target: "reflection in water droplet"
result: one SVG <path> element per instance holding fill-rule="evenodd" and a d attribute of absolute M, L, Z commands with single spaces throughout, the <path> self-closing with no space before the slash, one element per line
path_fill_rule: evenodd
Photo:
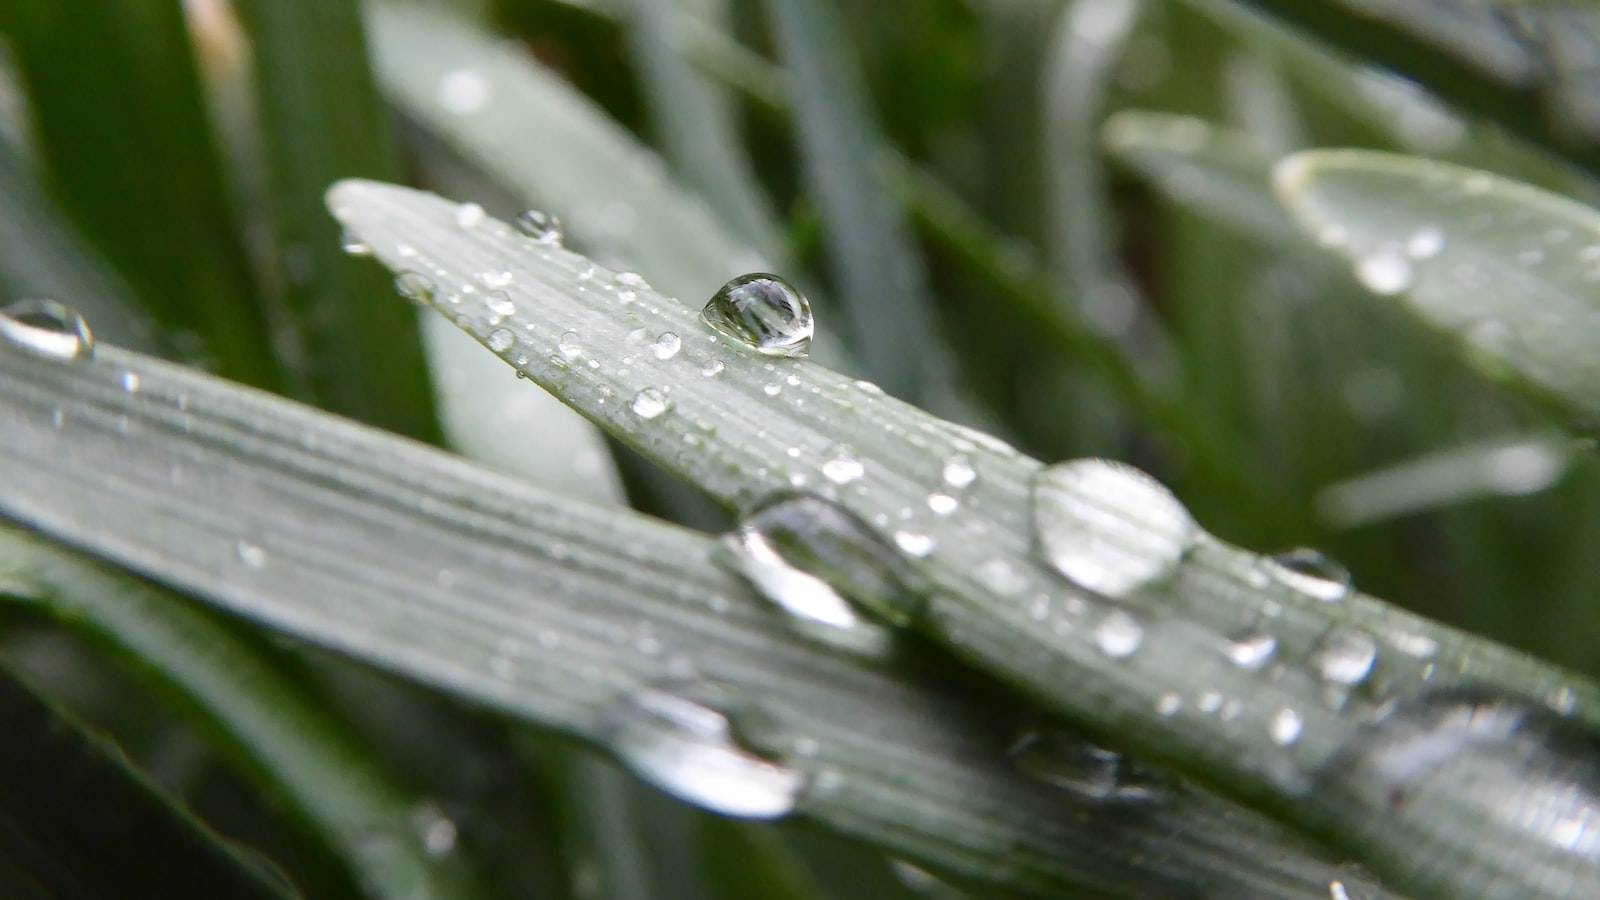
<path fill-rule="evenodd" d="M 1419 895 L 1462 896 L 1467 886 L 1504 885 L 1505 890 L 1484 896 L 1600 897 L 1600 736 L 1584 723 L 1562 717 L 1536 703 L 1479 688 L 1457 686 L 1414 695 L 1389 707 L 1355 734 L 1322 767 L 1312 801 L 1336 813 L 1328 821 L 1344 843 L 1393 881 L 1394 888 Z"/>
<path fill-rule="evenodd" d="M 537 209 L 528 209 L 517 214 L 513 224 L 518 232 L 540 244 L 549 245 L 560 245 L 564 236 L 562 224 L 556 215 Z"/>
<path fill-rule="evenodd" d="M 1142 642 L 1144 634 L 1143 626 L 1135 618 L 1120 610 L 1112 610 L 1101 622 L 1094 632 L 1094 640 L 1101 652 L 1112 658 L 1125 658 L 1136 652 Z"/>
<path fill-rule="evenodd" d="M 776 819 L 791 813 L 806 781 L 801 772 L 760 756 L 737 743 L 730 718 L 734 700 L 728 691 L 704 683 L 666 682 L 632 692 L 603 718 L 600 729 L 602 741 L 639 777 L 675 797 L 719 814 L 746 819 Z"/>
<path fill-rule="evenodd" d="M 455 219 L 458 226 L 464 229 L 474 228 L 483 222 L 486 217 L 485 209 L 477 203 L 467 202 L 459 205 L 455 212 Z"/>
<path fill-rule="evenodd" d="M 815 494 L 783 492 L 768 499 L 740 521 L 740 531 L 751 530 L 760 536 L 795 571 L 814 577 L 831 589 L 896 625 L 906 625 L 919 612 L 924 594 L 921 579 L 906 561 L 876 530 L 838 503 Z M 800 601 L 770 596 L 772 600 L 787 608 Z M 759 589 L 766 590 L 763 584 L 750 577 Z"/>
<path fill-rule="evenodd" d="M 1364 286 L 1374 293 L 1387 296 L 1401 293 L 1411 286 L 1414 276 L 1412 263 L 1401 247 L 1391 244 L 1385 244 L 1357 261 L 1354 274 Z"/>
<path fill-rule="evenodd" d="M 946 485 L 957 490 L 963 489 L 971 485 L 977 479 L 977 472 L 969 458 L 964 455 L 957 454 L 947 459 L 942 467 L 942 477 Z"/>
<path fill-rule="evenodd" d="M 514 334 L 508 329 L 500 328 L 492 331 L 485 337 L 485 343 L 488 348 L 498 353 L 503 352 L 511 348 L 516 340 Z"/>
<path fill-rule="evenodd" d="M 57 301 L 48 299 L 23 299 L 0 309 L 0 339 L 37 355 L 63 360 L 89 359 L 93 354 L 94 339 L 86 321 L 77 311 Z"/>
<path fill-rule="evenodd" d="M 850 448 L 842 445 L 835 448 L 831 457 L 823 463 L 821 470 L 824 477 L 835 484 L 842 485 L 855 481 L 863 477 L 865 470 L 864 464 L 856 457 Z"/>
<path fill-rule="evenodd" d="M 808 300 L 795 288 L 777 275 L 754 273 L 733 279 L 719 289 L 701 311 L 701 320 L 713 329 L 741 341 L 761 353 L 784 356 L 805 356 L 814 334 L 814 322 Z"/>
<path fill-rule="evenodd" d="M 400 296 L 416 304 L 426 304 L 431 302 L 434 296 L 435 288 L 433 281 L 420 273 L 408 270 L 402 270 L 395 275 L 394 282 L 395 290 Z"/>
<path fill-rule="evenodd" d="M 1298 548 L 1271 556 L 1266 562 L 1267 573 L 1276 581 L 1314 599 L 1324 602 L 1340 602 L 1352 592 L 1352 577 L 1346 568 L 1319 551 L 1307 548 Z"/>
<path fill-rule="evenodd" d="M 583 351 L 581 335 L 574 331 L 567 331 L 560 336 L 557 346 L 558 352 L 567 359 L 573 359 L 579 356 Z"/>
<path fill-rule="evenodd" d="M 1201 532 L 1185 507 L 1162 484 L 1136 468 L 1100 459 L 1084 459 L 1054 465 L 1041 470 L 1033 481 L 1033 522 L 1039 544 L 1051 566 L 1081 587 L 1115 599 L 1171 573 Z"/>
<path fill-rule="evenodd" d="M 510 316 L 515 314 L 516 308 L 509 295 L 503 291 L 493 291 L 485 297 L 486 308 L 493 314 L 497 316 Z"/>
<path fill-rule="evenodd" d="M 1378 648 L 1376 640 L 1364 630 L 1346 626 L 1338 626 L 1326 634 L 1312 651 L 1310 658 L 1311 665 L 1324 680 L 1334 684 L 1349 686 L 1358 684 L 1367 678 L 1377 660 Z"/>
<path fill-rule="evenodd" d="M 1271 635 L 1260 633 L 1249 633 L 1236 638 L 1225 647 L 1226 656 L 1234 665 L 1247 670 L 1259 669 L 1272 659 L 1277 649 L 1277 639 Z"/>
<path fill-rule="evenodd" d="M 669 331 L 659 335 L 652 344 L 653 355 L 660 360 L 666 360 L 671 358 L 679 352 L 682 342 L 678 335 Z"/>
<path fill-rule="evenodd" d="M 340 235 L 340 247 L 348 255 L 359 257 L 369 257 L 373 255 L 373 249 L 361 240 L 356 234 L 348 229 L 342 229 Z"/>
<path fill-rule="evenodd" d="M 639 391 L 634 397 L 630 407 L 635 414 L 645 419 L 654 419 L 669 410 L 671 406 L 670 400 L 656 388 L 646 388 Z"/>

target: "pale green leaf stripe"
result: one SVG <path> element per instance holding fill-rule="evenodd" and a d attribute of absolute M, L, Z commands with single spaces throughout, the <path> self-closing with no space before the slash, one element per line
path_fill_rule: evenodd
<path fill-rule="evenodd" d="M 801 807 L 812 818 L 894 853 L 1000 888 L 1043 897 L 1071 889 L 1106 897 L 1214 896 L 1300 897 L 1319 889 L 1331 872 L 1251 814 L 1181 788 L 1169 804 L 1113 812 L 1046 790 L 1007 767 L 1004 750 L 1015 734 L 1015 701 L 909 646 L 892 661 L 874 663 L 801 639 L 716 561 L 713 539 L 628 514 L 560 500 L 437 451 L 196 372 L 106 347 L 86 362 L 59 363 L 0 347 L 0 512 L 249 617 L 436 687 L 558 730 L 593 736 L 597 719 L 625 694 L 647 683 L 692 672 L 723 681 L 760 704 L 783 728 L 816 740 L 817 753 L 799 760 L 818 780 Z"/>
<path fill-rule="evenodd" d="M 425 272 L 436 281 L 435 304 L 532 378 L 641 451 L 731 506 L 742 508 L 795 485 L 825 488 L 892 539 L 935 547 L 917 563 L 934 585 L 922 622 L 958 651 L 1129 748 L 1212 782 L 1296 822 L 1307 817 L 1297 794 L 1370 714 L 1375 702 L 1356 700 L 1340 711 L 1329 709 L 1310 661 L 1316 641 L 1338 624 L 1360 627 L 1376 635 L 1381 654 L 1369 682 L 1376 698 L 1421 689 L 1440 676 L 1483 682 L 1537 698 L 1558 698 L 1592 717 L 1597 688 L 1538 661 L 1357 595 L 1340 604 L 1322 603 L 1266 576 L 1259 556 L 1211 540 L 1196 548 L 1169 587 L 1118 606 L 1082 591 L 1035 561 L 1028 485 L 1039 464 L 986 436 L 951 425 L 803 359 L 770 359 L 704 328 L 691 309 L 558 248 L 534 247 L 498 221 L 458 229 L 452 203 L 402 188 L 347 181 L 330 192 L 330 206 L 390 264 Z M 955 516 L 938 516 L 926 503 L 945 460 L 958 453 L 971 457 L 980 473 Z M 1233 665 L 1223 652 L 1230 637 L 1260 626 L 1269 620 L 1286 668 L 1252 672 Z M 1147 618 L 1139 653 L 1117 660 L 1101 652 L 1095 633 L 1127 610 Z M 835 489 L 821 475 L 823 463 L 850 452 L 863 463 L 866 476 Z M 1298 740 L 1283 748 L 1266 739 L 1283 709 L 1298 711 L 1305 726 Z M 503 318 L 482 303 L 487 283 L 504 284 L 521 313 Z M 1218 721 L 1200 695 L 1214 693 L 1246 701 L 1227 721 Z M 631 408 L 639 393 L 654 390 L 668 401 L 667 411 L 649 418 Z M 683 350 L 662 361 L 647 344 L 669 330 L 683 337 Z M 1153 715 L 1174 693 L 1185 701 L 1172 716 Z M 567 332 L 584 349 L 570 356 L 557 347 Z M 725 367 L 716 377 L 700 374 L 713 359 Z"/>
<path fill-rule="evenodd" d="M 412 820 L 421 800 L 377 765 L 357 737 L 313 703 L 247 640 L 188 602 L 0 522 L 0 593 L 40 607 L 48 614 L 119 649 L 180 692 L 231 742 L 233 750 L 261 769 L 284 801 L 332 847 L 370 898 L 468 898 L 484 894 L 463 857 L 429 855 Z M 12 420 L 7 408 L 0 420 Z"/>
<path fill-rule="evenodd" d="M 1375 293 L 1398 296 L 1418 317 L 1462 340 L 1469 357 L 1492 375 L 1507 376 L 1560 403 L 1586 423 L 1600 418 L 1600 296 L 1600 213 L 1577 202 L 1490 173 L 1404 156 L 1357 150 L 1325 150 L 1297 154 L 1280 163 L 1273 174 L 1278 195 L 1306 231 L 1350 262 L 1358 279 Z"/>

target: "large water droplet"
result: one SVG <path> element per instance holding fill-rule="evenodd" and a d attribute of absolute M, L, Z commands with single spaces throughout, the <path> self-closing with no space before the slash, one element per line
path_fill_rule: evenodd
<path fill-rule="evenodd" d="M 667 682 L 633 691 L 601 721 L 601 738 L 637 776 L 675 797 L 723 815 L 749 819 L 777 819 L 791 812 L 806 782 L 802 772 L 756 754 L 738 743 L 730 719 L 735 702 L 728 691 L 700 682 Z"/>
<path fill-rule="evenodd" d="M 1028 730 L 1007 750 L 1013 765 L 1037 781 L 1068 791 L 1088 801 L 1148 801 L 1154 796 L 1155 786 L 1149 781 L 1135 777 L 1133 769 L 1122 754 L 1094 744 L 1082 735 L 1064 727 L 1048 727 Z"/>
<path fill-rule="evenodd" d="M 1270 557 L 1266 562 L 1268 574 L 1276 581 L 1314 599 L 1324 602 L 1337 602 L 1348 596 L 1352 589 L 1352 577 L 1346 568 L 1320 551 L 1307 548 L 1297 548 Z"/>
<path fill-rule="evenodd" d="M 518 232 L 540 244 L 549 245 L 560 245 L 564 237 L 562 225 L 558 217 L 550 213 L 536 209 L 528 209 L 517 214 L 513 224 Z"/>
<path fill-rule="evenodd" d="M 48 299 L 23 299 L 0 309 L 0 339 L 38 355 L 64 360 L 87 359 L 93 355 L 94 339 L 86 321 L 77 311 L 57 301 Z"/>
<path fill-rule="evenodd" d="M 653 354 L 658 360 L 668 360 L 677 354 L 681 348 L 682 342 L 678 335 L 670 331 L 661 333 L 651 345 Z"/>
<path fill-rule="evenodd" d="M 1033 481 L 1033 522 L 1041 549 L 1052 566 L 1078 585 L 1111 598 L 1122 597 L 1172 572 L 1201 532 L 1183 504 L 1165 487 L 1145 473 L 1129 466 L 1100 459 L 1085 459 L 1063 463 L 1041 470 Z"/>
<path fill-rule="evenodd" d="M 1312 652 L 1310 658 L 1311 665 L 1323 680 L 1337 685 L 1354 686 L 1365 680 L 1372 670 L 1378 655 L 1378 645 L 1373 636 L 1362 630 L 1346 626 L 1338 626 L 1324 635 Z"/>
<path fill-rule="evenodd" d="M 669 410 L 672 402 L 659 390 L 655 388 L 644 388 L 635 395 L 631 404 L 631 408 L 634 413 L 644 419 L 654 419 Z"/>
<path fill-rule="evenodd" d="M 508 329 L 500 328 L 492 331 L 485 337 L 485 342 L 489 349 L 497 353 L 506 351 L 512 347 L 515 342 L 515 335 Z"/>
<path fill-rule="evenodd" d="M 808 300 L 795 287 L 776 275 L 753 273 L 733 279 L 720 288 L 702 310 L 701 318 L 710 327 L 745 343 L 764 355 L 804 356 L 814 335 L 814 322 Z"/>
<path fill-rule="evenodd" d="M 723 546 L 737 571 L 768 600 L 790 615 L 790 620 L 803 633 L 856 651 L 877 655 L 886 651 L 892 640 L 890 633 L 878 625 L 864 620 L 846 598 L 828 582 L 799 568 L 784 557 L 772 536 L 764 529 L 765 521 L 759 511 L 722 539 Z"/>
<path fill-rule="evenodd" d="M 1398 889 L 1420 895 L 1461 896 L 1465 886 L 1501 886 L 1482 897 L 1600 897 L 1600 736 L 1583 723 L 1562 717 L 1539 704 L 1479 688 L 1457 686 L 1404 698 L 1356 733 L 1326 762 L 1316 786 L 1316 805 L 1331 812 L 1330 825 L 1344 834 L 1340 837 Z"/>
<path fill-rule="evenodd" d="M 1411 286 L 1414 276 L 1412 261 L 1400 246 L 1386 244 L 1359 259 L 1354 270 L 1359 281 L 1373 293 L 1381 295 L 1393 295 L 1401 293 Z"/>
<path fill-rule="evenodd" d="M 923 596 L 922 581 L 910 564 L 864 521 L 839 504 L 815 494 L 785 492 L 768 499 L 740 521 L 740 530 L 757 533 L 791 568 L 814 577 L 852 601 L 895 624 L 908 624 L 920 610 Z M 784 608 L 803 603 L 807 598 L 788 599 L 768 596 Z M 759 589 L 766 590 L 762 583 L 750 578 Z"/>

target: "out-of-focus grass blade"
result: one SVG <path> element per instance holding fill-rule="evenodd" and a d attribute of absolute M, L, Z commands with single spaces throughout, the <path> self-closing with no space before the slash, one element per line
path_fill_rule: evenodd
<path fill-rule="evenodd" d="M 276 246 L 290 305 L 307 348 L 310 380 L 321 403 L 334 410 L 411 436 L 430 438 L 438 433 L 414 311 L 392 301 L 384 279 L 342 253 L 337 227 L 324 214 L 321 197 L 328 184 L 352 176 L 391 178 L 395 173 L 386 118 L 372 80 L 356 0 L 243 0 L 236 6 L 250 39 Z"/>
<path fill-rule="evenodd" d="M 27 95 L 41 175 L 80 231 L 130 285 L 151 315 L 176 337 L 187 335 L 192 349 L 231 377 L 263 386 L 282 387 L 283 380 L 272 353 L 249 273 L 205 110 L 181 4 L 118 0 L 98 6 L 93 16 L 65 4 L 9 3 L 0 8 L 0 32 L 11 40 L 12 57 Z"/>
<path fill-rule="evenodd" d="M 1419 317 L 1461 339 L 1469 357 L 1492 375 L 1511 378 L 1591 422 L 1600 417 L 1600 361 L 1592 351 L 1600 342 L 1595 285 L 1600 282 L 1600 213 L 1569 199 L 1484 172 L 1411 157 L 1352 150 L 1331 150 L 1300 153 L 1281 162 L 1273 174 L 1278 195 L 1307 232 L 1350 262 L 1357 278 L 1373 293 L 1395 296 Z"/>
<path fill-rule="evenodd" d="M 884 150 L 864 98 L 845 31 L 827 0 L 769 0 L 764 5 L 779 53 L 793 79 L 792 100 L 806 180 L 822 215 L 825 245 L 836 277 L 836 294 L 849 324 L 852 347 L 868 375 L 894 395 L 914 401 L 938 396 L 939 388 L 949 382 L 948 359 L 925 283 L 925 274 L 916 243 L 889 194 L 883 166 Z"/>
<path fill-rule="evenodd" d="M 4 740 L 0 740 L 0 880 L 8 897 L 30 900 L 76 897 L 162 898 L 171 896 L 181 883 L 183 892 L 220 900 L 263 900 L 295 896 L 290 887 L 273 882 L 134 770 L 113 746 L 95 738 L 48 705 L 0 665 L 0 721 L 5 723 Z"/>
<path fill-rule="evenodd" d="M 11 525 L 0 525 L 0 575 L 13 595 L 128 655 L 195 705 L 206 721 L 226 736 L 232 751 L 266 776 L 275 791 L 335 853 L 372 900 L 419 896 L 467 898 L 483 896 L 466 860 L 458 855 L 431 853 L 414 820 L 424 800 L 396 782 L 348 730 L 309 699 L 275 664 L 232 628 L 185 601 L 33 537 Z"/>

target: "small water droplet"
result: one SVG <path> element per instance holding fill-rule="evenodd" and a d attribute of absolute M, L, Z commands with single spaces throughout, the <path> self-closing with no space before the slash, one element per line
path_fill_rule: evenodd
<path fill-rule="evenodd" d="M 373 249 L 361 240 L 354 232 L 348 229 L 342 229 L 340 235 L 340 247 L 346 254 L 357 257 L 369 257 L 373 255 Z"/>
<path fill-rule="evenodd" d="M 720 359 L 709 359 L 701 368 L 701 374 L 706 377 L 713 377 L 722 373 L 725 369 L 725 365 Z"/>
<path fill-rule="evenodd" d="M 1386 243 L 1358 260 L 1354 270 L 1357 278 L 1366 288 L 1376 294 L 1388 296 L 1399 294 L 1411 286 L 1414 276 L 1412 262 L 1401 247 Z"/>
<path fill-rule="evenodd" d="M 581 355 L 583 349 L 580 335 L 575 331 L 566 331 L 560 336 L 557 346 L 558 352 L 567 359 L 573 359 Z"/>
<path fill-rule="evenodd" d="M 941 492 L 935 492 L 928 495 L 926 502 L 930 510 L 939 516 L 949 516 L 958 510 L 960 505 L 959 499 L 953 495 Z"/>
<path fill-rule="evenodd" d="M 1319 551 L 1307 548 L 1297 548 L 1270 557 L 1266 562 L 1268 575 L 1276 581 L 1314 599 L 1324 602 L 1339 602 L 1351 593 L 1353 583 L 1350 573 L 1345 567 Z"/>
<path fill-rule="evenodd" d="M 0 339 L 37 355 L 63 360 L 89 359 L 93 354 L 94 339 L 86 321 L 77 311 L 57 301 L 48 299 L 23 299 L 0 309 Z"/>
<path fill-rule="evenodd" d="M 500 328 L 492 331 L 487 335 L 485 342 L 489 349 L 498 353 L 503 352 L 511 348 L 515 342 L 515 335 L 508 329 Z"/>
<path fill-rule="evenodd" d="M 681 348 L 682 342 L 678 335 L 669 331 L 661 333 L 652 344 L 652 351 L 655 357 L 660 360 L 668 360 L 677 354 Z"/>
<path fill-rule="evenodd" d="M 1336 870 L 1328 886 L 1329 900 L 1379 900 L 1382 896 L 1382 886 L 1378 879 L 1363 867 L 1355 863 L 1342 863 Z"/>
<path fill-rule="evenodd" d="M 782 356 L 805 356 L 814 334 L 814 322 L 808 300 L 795 288 L 779 276 L 763 273 L 753 273 L 730 280 L 717 291 L 701 312 L 701 320 L 715 330 L 741 341 L 761 353 Z"/>
<path fill-rule="evenodd" d="M 782 392 L 782 385 L 776 382 L 768 383 L 763 386 L 763 392 L 768 396 L 776 397 Z"/>
<path fill-rule="evenodd" d="M 508 270 L 486 270 L 479 274 L 480 281 L 487 287 L 493 289 L 505 288 L 514 282 L 514 274 Z"/>
<path fill-rule="evenodd" d="M 1430 258 L 1438 254 L 1445 246 L 1445 233 L 1440 227 L 1433 225 L 1427 225 L 1414 232 L 1405 242 L 1405 253 L 1414 260 L 1422 260 Z"/>
<path fill-rule="evenodd" d="M 1028 580 L 1010 561 L 1002 557 L 994 557 L 980 564 L 975 571 L 980 583 L 1002 596 L 1016 596 L 1028 587 Z"/>
<path fill-rule="evenodd" d="M 629 271 L 623 271 L 616 274 L 614 280 L 619 284 L 638 289 L 649 289 L 649 284 L 642 276 L 635 272 Z"/>
<path fill-rule="evenodd" d="M 835 448 L 830 458 L 822 464 L 821 470 L 824 477 L 835 484 L 842 485 L 855 481 L 863 477 L 865 470 L 864 465 L 849 447 L 840 446 Z"/>
<path fill-rule="evenodd" d="M 956 490 L 964 489 L 974 483 L 977 477 L 977 471 L 970 459 L 964 455 L 958 454 L 948 458 L 943 464 L 942 473 L 943 480 L 946 485 Z"/>
<path fill-rule="evenodd" d="M 423 274 L 408 270 L 402 270 L 395 275 L 394 282 L 394 288 L 400 296 L 416 304 L 423 305 L 430 303 L 434 296 L 436 288 L 434 282 Z"/>
<path fill-rule="evenodd" d="M 1304 728 L 1304 721 L 1302 715 L 1291 707 L 1283 707 L 1275 714 L 1270 725 L 1269 733 L 1272 741 L 1280 746 L 1289 746 L 1299 740 Z"/>
<path fill-rule="evenodd" d="M 1037 781 L 1069 792 L 1092 803 L 1112 800 L 1141 801 L 1153 798 L 1151 786 L 1130 779 L 1131 770 L 1123 754 L 1097 745 L 1070 729 L 1058 726 L 1026 731 L 1007 751 L 1012 764 Z"/>
<path fill-rule="evenodd" d="M 1344 686 L 1354 686 L 1365 680 L 1372 670 L 1378 656 L 1378 645 L 1372 635 L 1360 629 L 1346 626 L 1337 626 L 1322 637 L 1311 653 L 1310 663 L 1322 679 L 1331 683 Z"/>
<path fill-rule="evenodd" d="M 137 372 L 128 371 L 123 374 L 121 381 L 123 390 L 127 393 L 131 394 L 135 394 L 139 392 L 141 388 L 141 379 Z"/>
<path fill-rule="evenodd" d="M 671 407 L 671 402 L 659 389 L 648 387 L 641 390 L 634 396 L 630 407 L 635 414 L 644 419 L 653 419 L 668 411 Z"/>
<path fill-rule="evenodd" d="M 414 807 L 411 813 L 411 821 L 425 850 L 430 857 L 439 858 L 449 855 L 456 847 L 458 836 L 458 828 L 455 822 L 449 818 L 438 804 L 431 801 L 425 801 Z"/>
<path fill-rule="evenodd" d="M 1249 670 L 1259 669 L 1272 659 L 1276 652 L 1277 642 L 1275 637 L 1262 633 L 1249 633 L 1236 638 L 1227 645 L 1225 652 L 1229 660 L 1238 667 Z"/>
<path fill-rule="evenodd" d="M 884 396 L 883 388 L 872 382 L 864 380 L 856 380 L 852 382 L 853 386 L 863 393 L 873 396 Z"/>
<path fill-rule="evenodd" d="M 703 682 L 665 682 L 633 691 L 603 718 L 600 729 L 603 741 L 639 777 L 671 795 L 711 811 L 736 818 L 763 820 L 781 818 L 792 811 L 806 783 L 803 773 L 751 751 L 737 742 L 731 718 L 736 703 L 729 691 Z"/>
<path fill-rule="evenodd" d="M 264 567 L 268 558 L 267 551 L 260 546 L 240 539 L 235 545 L 235 554 L 237 559 L 248 568 L 255 569 L 260 569 Z"/>
<path fill-rule="evenodd" d="M 1032 492 L 1034 526 L 1041 549 L 1052 567 L 1076 584 L 1111 598 L 1120 598 L 1172 572 L 1201 532 L 1183 504 L 1164 486 L 1145 473 L 1129 466 L 1100 459 L 1083 459 L 1046 467 L 1035 476 Z"/>
<path fill-rule="evenodd" d="M 475 228 L 485 220 L 486 214 L 482 206 L 473 202 L 461 203 L 456 209 L 455 214 L 456 225 L 464 229 Z"/>
<path fill-rule="evenodd" d="M 438 88 L 438 100 L 447 110 L 459 114 L 467 114 L 479 111 L 488 103 L 491 93 L 490 84 L 483 74 L 477 70 L 469 68 L 463 68 L 450 71 L 441 77 Z"/>
<path fill-rule="evenodd" d="M 1142 642 L 1144 634 L 1143 626 L 1130 615 L 1121 610 L 1114 610 L 1105 616 L 1095 630 L 1094 639 L 1097 646 L 1106 656 L 1113 658 L 1125 658 L 1136 652 Z"/>
<path fill-rule="evenodd" d="M 1181 695 L 1173 692 L 1168 692 L 1158 696 L 1154 707 L 1157 714 L 1163 717 L 1170 717 L 1180 711 L 1183 706 L 1183 699 Z"/>
<path fill-rule="evenodd" d="M 564 237 L 563 227 L 559 218 L 552 214 L 539 209 L 528 209 L 517 214 L 513 224 L 518 232 L 540 244 L 552 246 L 560 245 Z M 588 277 L 592 277 L 593 271 L 591 266 Z"/>
<path fill-rule="evenodd" d="M 932 536 L 907 530 L 897 530 L 893 536 L 895 544 L 908 555 L 919 558 L 927 556 L 936 549 L 936 541 Z"/>

